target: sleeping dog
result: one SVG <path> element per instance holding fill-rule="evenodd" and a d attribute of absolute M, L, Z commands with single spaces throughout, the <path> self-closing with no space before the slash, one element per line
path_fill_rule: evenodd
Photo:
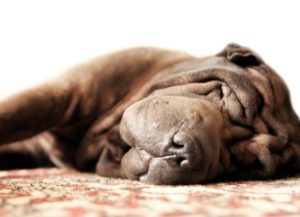
<path fill-rule="evenodd" d="M 186 184 L 201 183 L 224 177 L 243 179 L 271 178 L 282 172 L 293 175 L 300 168 L 300 127 L 299 120 L 292 108 L 287 87 L 279 76 L 254 52 L 248 48 L 235 44 L 229 44 L 217 55 L 200 58 L 181 52 L 152 48 L 141 48 L 131 49 L 103 56 L 74 67 L 55 80 L 3 100 L 0 104 L 0 169 L 6 169 L 45 166 L 69 167 L 84 171 L 92 171 L 104 176 L 131 179 L 156 184 Z"/>

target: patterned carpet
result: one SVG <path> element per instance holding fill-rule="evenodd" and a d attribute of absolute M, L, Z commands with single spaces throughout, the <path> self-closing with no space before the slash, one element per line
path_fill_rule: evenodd
<path fill-rule="evenodd" d="M 33 170 L 0 171 L 0 217 L 26 217 L 58 217 L 62 216 L 71 217 L 126 216 L 135 217 L 162 216 L 160 217 L 191 216 L 234 217 L 241 216 L 250 217 L 262 216 L 266 217 L 293 216 L 300 216 L 300 179 L 294 179 L 258 182 L 258 181 L 223 183 L 204 185 L 180 186 L 154 186 L 126 180 L 104 178 L 93 174 L 79 173 L 71 170 L 53 169 L 37 169 Z"/>

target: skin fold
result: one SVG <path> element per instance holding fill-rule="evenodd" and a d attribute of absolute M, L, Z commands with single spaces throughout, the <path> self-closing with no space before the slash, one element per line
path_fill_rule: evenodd
<path fill-rule="evenodd" d="M 25 91 L 1 101 L 0 106 L 0 169 L 27 168 L 42 166 L 70 167 L 83 171 L 92 171 L 104 176 L 119 178 L 126 178 L 154 184 L 188 184 L 203 183 L 214 180 L 261 179 L 295 175 L 299 171 L 300 163 L 300 127 L 299 120 L 291 105 L 288 89 L 277 73 L 264 62 L 260 56 L 250 49 L 236 44 L 229 44 L 218 54 L 201 58 L 195 57 L 185 53 L 154 48 L 138 48 L 126 50 L 99 57 L 70 69 L 57 79 Z"/>

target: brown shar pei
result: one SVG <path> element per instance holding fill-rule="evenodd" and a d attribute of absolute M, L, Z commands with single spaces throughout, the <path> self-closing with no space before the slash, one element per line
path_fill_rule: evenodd
<path fill-rule="evenodd" d="M 300 166 L 300 127 L 299 120 L 292 108 L 287 87 L 279 76 L 252 50 L 235 44 L 230 44 L 217 55 L 200 58 L 185 53 L 153 48 L 140 48 L 127 50 L 98 58 L 73 68 L 55 80 L 8 98 L 0 103 L 0 168 L 4 169 L 49 166 L 70 167 L 84 171 L 93 171 L 104 176 L 125 178 L 157 184 L 184 184 L 201 183 L 213 180 L 234 179 L 263 179 L 296 174 Z"/>

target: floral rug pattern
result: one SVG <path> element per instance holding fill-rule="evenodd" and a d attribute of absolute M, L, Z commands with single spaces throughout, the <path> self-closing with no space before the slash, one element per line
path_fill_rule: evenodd
<path fill-rule="evenodd" d="M 138 217 L 159 216 L 164 217 L 187 216 L 236 217 L 240 216 L 251 217 L 261 216 L 266 217 L 293 216 L 300 216 L 300 178 L 270 181 L 257 181 L 237 182 L 184 186 L 161 186 L 149 185 L 134 181 L 104 178 L 94 174 L 81 173 L 70 170 L 58 169 L 47 169 L 0 171 L 0 217 L 59 217 L 63 216 L 70 217 L 99 217 L 106 216 L 119 217 L 123 216 Z"/>

